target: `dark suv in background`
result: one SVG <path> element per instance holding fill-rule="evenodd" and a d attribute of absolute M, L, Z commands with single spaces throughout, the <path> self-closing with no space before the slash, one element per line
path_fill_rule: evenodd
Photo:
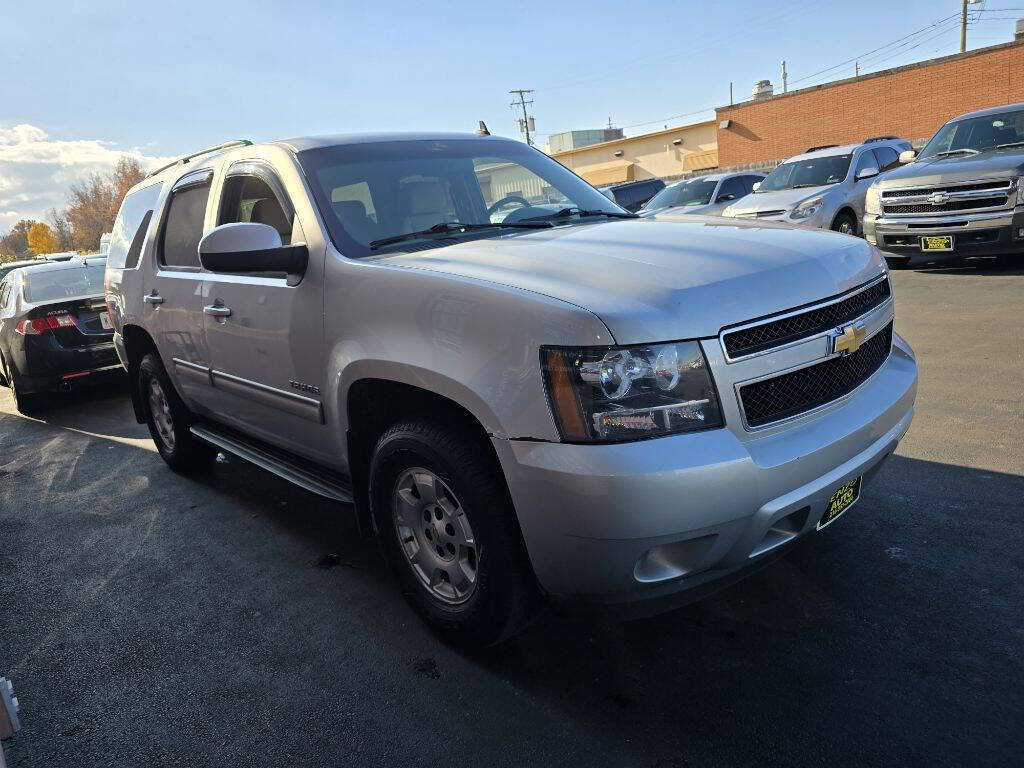
<path fill-rule="evenodd" d="M 635 212 L 639 210 L 667 185 L 660 179 L 653 178 L 645 180 L 598 188 L 604 195 L 630 212 Z"/>

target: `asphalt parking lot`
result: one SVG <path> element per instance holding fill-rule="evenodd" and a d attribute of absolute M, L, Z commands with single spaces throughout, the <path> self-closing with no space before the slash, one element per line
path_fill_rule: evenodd
<path fill-rule="evenodd" d="M 235 460 L 193 480 L 174 475 L 161 462 L 122 391 L 75 394 L 34 421 L 16 415 L 8 390 L 0 390 L 0 672 L 15 682 L 24 730 L 3 745 L 10 768 L 75 765 L 564 765 L 664 766 L 759 765 L 1018 765 L 1024 741 L 1024 411 L 1022 403 L 1024 270 L 996 270 L 984 263 L 894 273 L 898 329 L 916 349 L 921 373 L 916 419 L 903 445 L 844 519 L 736 587 L 674 613 L 629 624 L 550 618 L 500 647 L 469 656 L 444 647 L 418 622 L 391 584 L 373 543 L 360 540 L 344 510 Z"/>

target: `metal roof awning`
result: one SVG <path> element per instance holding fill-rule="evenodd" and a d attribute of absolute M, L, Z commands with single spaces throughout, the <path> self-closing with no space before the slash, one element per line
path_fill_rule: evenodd
<path fill-rule="evenodd" d="M 626 182 L 634 180 L 634 171 L 635 165 L 632 161 L 624 160 L 618 160 L 578 167 L 573 169 L 575 173 L 583 178 L 593 186 L 602 186 Z"/>
<path fill-rule="evenodd" d="M 686 153 L 683 158 L 683 167 L 684 171 L 690 171 L 710 169 L 718 167 L 718 154 L 717 150 L 712 150 L 708 151 Z"/>

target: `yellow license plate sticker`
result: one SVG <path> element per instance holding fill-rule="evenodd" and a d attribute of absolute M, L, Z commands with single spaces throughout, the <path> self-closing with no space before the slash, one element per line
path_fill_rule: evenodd
<path fill-rule="evenodd" d="M 953 235 L 945 235 L 943 236 L 926 236 L 921 238 L 921 249 L 924 251 L 949 251 L 953 249 Z"/>
<path fill-rule="evenodd" d="M 836 519 L 858 499 L 861 482 L 862 478 L 858 477 L 837 489 L 831 496 L 825 512 L 817 525 L 819 530 Z"/>

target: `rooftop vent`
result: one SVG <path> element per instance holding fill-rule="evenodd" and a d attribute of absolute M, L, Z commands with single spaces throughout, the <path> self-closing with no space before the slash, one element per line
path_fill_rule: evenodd
<path fill-rule="evenodd" d="M 760 80 L 752 87 L 752 97 L 756 100 L 765 99 L 771 97 L 773 94 L 773 87 L 770 80 Z"/>

